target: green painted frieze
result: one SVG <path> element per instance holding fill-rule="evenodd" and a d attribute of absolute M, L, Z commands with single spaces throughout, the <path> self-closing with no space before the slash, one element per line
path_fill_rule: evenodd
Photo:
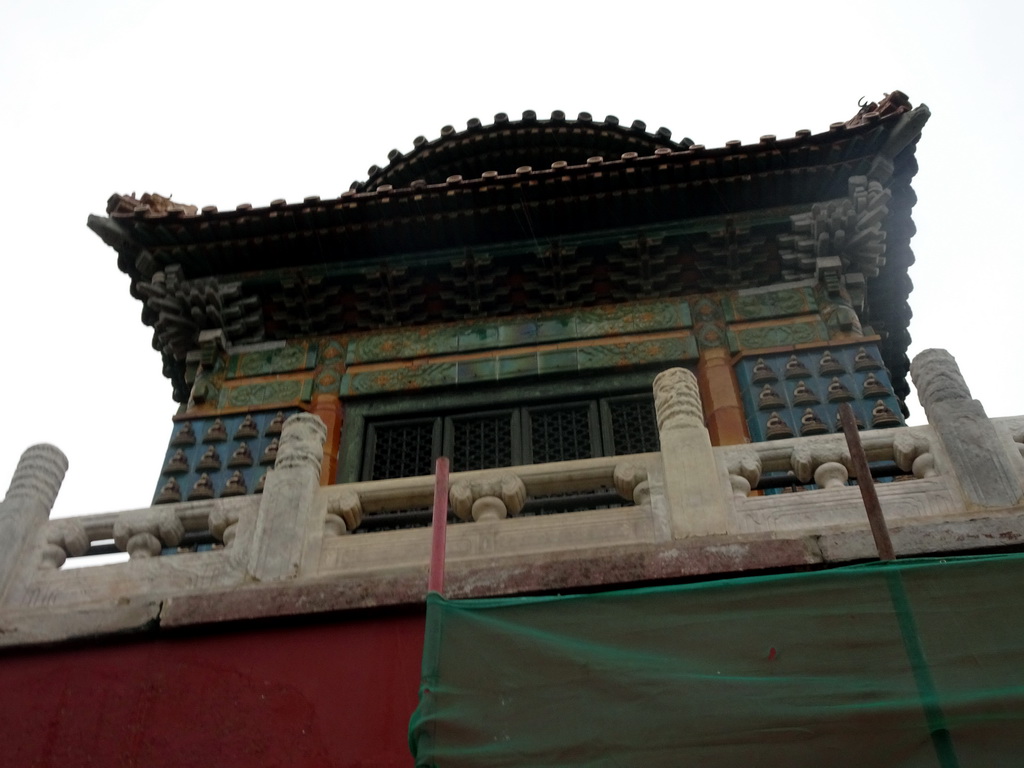
<path fill-rule="evenodd" d="M 691 328 L 693 323 L 688 303 L 676 301 L 650 301 L 636 304 L 599 306 L 525 319 L 492 320 L 466 323 L 456 327 L 448 325 L 424 329 L 402 329 L 358 336 L 349 342 L 346 362 L 349 366 L 364 364 L 526 346 L 540 345 L 574 340 Z"/>
<path fill-rule="evenodd" d="M 813 288 L 806 286 L 777 290 L 735 293 L 723 296 L 722 304 L 726 320 L 733 322 L 749 321 L 813 313 L 819 311 Z"/>
<path fill-rule="evenodd" d="M 297 343 L 274 349 L 240 353 L 231 357 L 227 369 L 227 379 L 254 377 L 312 369 L 316 364 L 316 347 L 309 343 Z"/>

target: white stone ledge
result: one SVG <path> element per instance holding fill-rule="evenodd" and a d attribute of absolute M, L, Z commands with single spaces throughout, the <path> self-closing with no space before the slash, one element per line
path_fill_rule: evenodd
<path fill-rule="evenodd" d="M 523 465 L 504 468 L 451 473 L 450 485 L 477 481 L 500 472 L 514 474 L 522 480 L 528 495 L 538 497 L 567 492 L 586 492 L 602 487 L 615 488 L 614 476 L 617 465 L 638 464 L 647 468 L 660 460 L 660 453 L 649 453 L 530 465 Z M 321 499 L 326 506 L 335 498 L 349 491 L 357 492 L 364 513 L 371 513 L 430 507 L 432 502 L 434 484 L 433 475 L 326 486 L 321 490 Z"/>
<path fill-rule="evenodd" d="M 645 506 L 575 512 L 450 526 L 447 535 L 446 560 L 449 565 L 464 561 L 485 560 L 499 567 L 503 559 L 554 552 L 566 553 L 595 547 L 652 544 L 658 540 L 651 507 Z M 426 567 L 430 559 L 431 532 L 428 527 L 325 539 L 319 566 L 320 575 L 399 569 L 407 567 Z"/>
<path fill-rule="evenodd" d="M 859 488 L 849 486 L 841 488 L 771 495 L 737 499 L 729 533 L 740 534 L 758 533 L 778 536 L 792 533 L 817 534 L 840 528 L 867 528 L 865 509 Z M 911 520 L 933 519 L 948 519 L 965 511 L 956 494 L 949 486 L 948 478 L 933 477 L 876 484 L 876 490 L 886 521 L 891 525 Z"/>
<path fill-rule="evenodd" d="M 853 466 L 842 434 L 724 447 L 712 447 L 690 410 L 668 411 L 662 452 L 456 473 L 450 479 L 463 512 L 483 501 L 489 516 L 449 527 L 447 557 L 452 595 L 478 596 L 842 562 L 874 556 L 859 489 L 845 485 Z M 435 478 L 428 476 L 320 487 L 316 484 L 314 444 L 304 464 L 276 478 L 273 498 L 254 496 L 184 503 L 25 524 L 25 543 L 17 553 L 0 599 L 0 645 L 19 645 L 168 624 L 172 625 L 417 602 L 425 595 L 431 536 L 430 528 L 350 534 L 368 515 L 431 507 Z M 894 461 L 910 478 L 875 486 L 899 555 L 1017 546 L 1024 541 L 1024 505 L 979 507 L 965 495 L 948 450 L 932 425 L 860 433 L 869 461 Z M 623 507 L 516 518 L 524 498 L 590 492 L 613 488 L 624 500 Z M 62 556 L 80 554 L 88 543 L 113 538 L 136 553 L 129 562 L 72 571 L 56 570 Z M 993 446 L 1011 458 L 1023 476 L 1024 416 L 992 420 Z M 216 551 L 151 557 L 160 543 L 207 530 L 226 544 Z M 826 488 L 761 496 L 755 489 L 760 478 L 769 473 L 793 473 L 802 483 L 818 482 Z M 277 553 L 290 549 L 291 555 L 276 562 Z M 292 517 L 267 521 L 283 511 Z"/>

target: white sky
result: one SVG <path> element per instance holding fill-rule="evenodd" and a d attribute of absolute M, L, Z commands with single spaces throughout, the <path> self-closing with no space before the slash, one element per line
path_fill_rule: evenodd
<path fill-rule="evenodd" d="M 70 468 L 54 514 L 80 514 L 148 505 L 176 410 L 159 358 L 113 252 L 84 226 L 88 213 L 103 213 L 109 194 L 153 191 L 199 206 L 267 205 L 273 198 L 336 197 L 395 147 L 407 152 L 417 134 L 435 138 L 446 123 L 461 129 L 472 116 L 488 124 L 496 112 L 615 114 L 626 124 L 637 118 L 709 146 L 808 128 L 817 133 L 857 112 L 857 102 L 898 88 L 933 111 L 918 151 L 914 284 L 911 355 L 930 346 L 946 347 L 957 357 L 970 387 L 992 416 L 1024 413 L 1015 387 L 1024 373 L 1018 327 L 1021 274 L 1015 230 L 1024 190 L 1024 154 L 1014 143 L 1022 131 L 1023 12 L 1018 4 L 986 2 L 731 3 L 727 4 L 561 2 L 325 3 L 121 2 L 6 0 L 0 8 L 0 313 L 1 493 L 26 446 L 51 441 L 69 456 Z M 912 423 L 922 423 L 921 409 L 912 397 Z"/>

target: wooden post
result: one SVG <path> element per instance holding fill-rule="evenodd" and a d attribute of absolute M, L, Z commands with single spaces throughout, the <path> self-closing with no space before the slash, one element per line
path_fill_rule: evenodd
<path fill-rule="evenodd" d="M 446 547 L 446 533 L 448 506 L 449 462 L 447 457 L 441 456 L 436 461 L 432 524 L 432 541 L 428 587 L 428 591 L 443 594 Z"/>
<path fill-rule="evenodd" d="M 855 418 L 850 403 L 843 403 L 838 407 L 843 430 L 850 452 L 852 462 L 879 558 L 886 561 L 895 560 L 895 555 L 888 529 L 877 495 L 866 457 L 860 440 Z"/>

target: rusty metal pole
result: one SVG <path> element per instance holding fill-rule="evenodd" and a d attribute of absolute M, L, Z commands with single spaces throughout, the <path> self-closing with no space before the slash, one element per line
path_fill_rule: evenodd
<path fill-rule="evenodd" d="M 885 561 L 895 560 L 895 555 L 890 536 L 872 479 L 866 456 L 861 443 L 853 411 L 848 402 L 839 405 L 839 413 L 843 430 L 850 453 L 854 471 L 861 494 L 879 558 Z"/>
<path fill-rule="evenodd" d="M 436 460 L 432 523 L 432 539 L 428 591 L 443 594 L 446 551 L 446 533 L 448 506 L 449 462 L 447 457 L 442 456 Z"/>
<path fill-rule="evenodd" d="M 941 768 L 959 768 L 959 761 L 952 738 L 920 639 L 909 596 L 899 569 L 886 572 L 886 582 L 904 646 L 911 668 L 938 763 Z M 839 406 L 840 419 L 879 558 L 883 561 L 895 561 L 895 553 L 860 438 L 853 411 L 848 402 Z"/>

